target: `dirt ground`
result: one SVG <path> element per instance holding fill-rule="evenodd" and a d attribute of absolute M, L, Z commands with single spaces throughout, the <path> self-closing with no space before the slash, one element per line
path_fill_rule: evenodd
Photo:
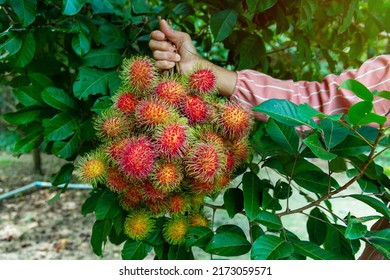
<path fill-rule="evenodd" d="M 61 195 L 60 199 L 52 204 L 47 203 L 58 191 L 46 188 L 35 188 L 35 191 L 28 191 L 17 196 L 0 200 L 0 260 L 57 260 L 61 259 L 74 260 L 86 259 L 91 260 L 100 259 L 93 253 L 90 243 L 90 239 L 94 216 L 90 214 L 85 217 L 81 214 L 81 206 L 88 195 L 89 190 L 75 190 L 70 189 Z M 56 157 L 44 156 L 43 161 L 44 176 L 32 174 L 32 155 L 27 155 L 17 158 L 0 152 L 0 195 L 36 181 L 50 181 L 49 176 L 60 168 L 62 163 Z M 121 246 L 115 246 L 108 243 L 103 253 L 105 259 L 121 259 Z"/>

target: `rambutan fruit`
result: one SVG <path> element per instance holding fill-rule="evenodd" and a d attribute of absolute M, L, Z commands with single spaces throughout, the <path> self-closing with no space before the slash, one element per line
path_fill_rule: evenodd
<path fill-rule="evenodd" d="M 248 160 L 251 154 L 252 150 L 251 150 L 249 141 L 245 138 L 243 138 L 238 141 L 234 141 L 231 145 L 230 149 L 234 156 L 235 162 L 236 160 L 236 165 L 242 164 Z"/>
<path fill-rule="evenodd" d="M 112 159 L 117 162 L 121 159 L 121 157 L 124 148 L 129 141 L 129 138 L 124 138 L 115 141 L 108 144 L 108 153 L 111 159 Z"/>
<path fill-rule="evenodd" d="M 156 165 L 152 178 L 154 185 L 165 192 L 170 192 L 179 188 L 184 176 L 183 172 L 179 164 L 172 162 L 163 162 Z"/>
<path fill-rule="evenodd" d="M 132 115 L 135 111 L 135 108 L 139 102 L 139 98 L 134 95 L 133 93 L 129 92 L 119 92 L 121 93 L 117 94 L 113 97 L 115 106 L 117 109 L 125 115 L 128 116 Z"/>
<path fill-rule="evenodd" d="M 118 193 L 123 192 L 129 185 L 129 183 L 126 178 L 117 168 L 111 167 L 108 170 L 106 179 L 107 187 L 112 191 Z"/>
<path fill-rule="evenodd" d="M 217 122 L 221 132 L 225 134 L 229 137 L 233 139 L 238 139 L 248 134 L 251 128 L 252 124 L 252 116 L 249 111 L 245 109 L 240 105 L 236 102 L 226 102 L 220 109 Z"/>
<path fill-rule="evenodd" d="M 220 174 L 226 164 L 226 155 L 220 151 L 218 147 L 210 143 L 197 143 L 190 148 L 187 156 L 185 160 L 187 173 L 197 181 L 201 182 L 210 183 L 214 181 L 216 177 Z"/>
<path fill-rule="evenodd" d="M 100 182 L 104 181 L 107 171 L 108 167 L 106 158 L 103 153 L 99 152 L 100 151 L 96 151 L 92 153 L 85 156 L 76 161 L 77 173 L 78 178 L 83 182 L 90 184 L 95 185 Z"/>
<path fill-rule="evenodd" d="M 226 161 L 226 166 L 225 168 L 227 172 L 232 172 L 236 167 L 236 161 L 234 153 L 232 151 L 228 150 L 229 151 L 226 151 L 227 160 Z"/>
<path fill-rule="evenodd" d="M 144 96 L 150 92 L 151 88 L 155 83 L 157 79 L 157 75 L 155 66 L 151 59 L 147 57 L 135 57 L 130 59 L 125 59 L 123 62 L 123 68 L 121 72 L 121 77 L 126 86 L 139 96 Z"/>
<path fill-rule="evenodd" d="M 154 92 L 159 99 L 162 100 L 168 104 L 171 105 L 178 107 L 186 96 L 187 94 L 185 89 L 181 83 L 177 81 L 172 79 L 173 80 L 163 80 L 159 82 L 156 86 L 154 90 Z"/>
<path fill-rule="evenodd" d="M 214 181 L 212 182 L 206 182 L 194 180 L 192 181 L 191 181 L 189 186 L 192 192 L 199 195 L 209 195 L 214 193 L 216 189 L 216 187 Z"/>
<path fill-rule="evenodd" d="M 206 197 L 205 194 L 199 193 L 192 193 L 190 196 L 190 201 L 191 209 L 193 210 L 197 210 L 203 207 L 205 198 Z"/>
<path fill-rule="evenodd" d="M 166 214 L 167 212 L 168 207 L 167 206 L 167 201 L 165 200 L 146 200 L 145 203 L 146 207 L 147 207 L 149 212 L 155 216 L 162 216 Z"/>
<path fill-rule="evenodd" d="M 209 222 L 204 213 L 199 212 L 197 213 L 192 213 L 189 217 L 189 222 L 191 227 L 201 226 L 206 227 L 210 226 L 209 225 Z"/>
<path fill-rule="evenodd" d="M 151 141 L 145 136 L 141 136 L 135 139 L 135 137 L 127 141 L 126 145 L 123 147 L 123 151 L 120 157 L 119 164 L 122 171 L 131 179 L 140 180 L 144 180 L 151 174 L 154 169 L 155 161 L 157 155 L 154 149 Z"/>
<path fill-rule="evenodd" d="M 188 218 L 184 216 L 175 216 L 170 219 L 164 224 L 163 229 L 163 236 L 164 238 L 169 244 L 174 245 L 180 245 L 185 243 L 186 239 L 186 235 L 190 227 L 189 224 Z"/>
<path fill-rule="evenodd" d="M 154 134 L 154 137 L 156 141 L 156 145 L 157 149 L 162 156 L 169 158 L 182 158 L 186 151 L 192 138 L 192 132 L 188 125 L 177 122 L 171 122 L 169 124 L 157 127 Z"/>
<path fill-rule="evenodd" d="M 173 215 L 178 214 L 183 214 L 188 210 L 189 206 L 189 201 L 187 196 L 183 193 L 174 193 L 170 195 L 167 201 L 168 212 Z"/>
<path fill-rule="evenodd" d="M 200 140 L 205 143 L 210 143 L 214 145 L 216 147 L 222 150 L 225 150 L 225 141 L 226 141 L 223 136 L 217 133 L 214 128 L 210 125 L 201 125 L 203 126 L 199 129 L 195 130 L 195 136 Z"/>
<path fill-rule="evenodd" d="M 188 95 L 183 101 L 181 105 L 181 112 L 182 110 L 184 116 L 188 118 L 190 124 L 198 124 L 206 122 L 209 116 L 210 112 L 206 102 L 200 97 L 196 95 Z"/>
<path fill-rule="evenodd" d="M 146 127 L 148 129 L 152 129 L 159 125 L 166 124 L 178 117 L 177 112 L 167 104 L 159 100 L 153 98 L 151 99 L 145 99 L 139 102 L 135 109 L 135 121 L 138 125 Z"/>
<path fill-rule="evenodd" d="M 162 201 L 166 199 L 167 197 L 167 193 L 162 190 L 157 188 L 148 180 L 139 184 L 139 189 L 145 201 Z"/>
<path fill-rule="evenodd" d="M 97 136 L 102 139 L 108 139 L 108 140 L 120 137 L 127 133 L 129 128 L 129 124 L 124 116 L 113 110 L 109 109 L 102 112 L 98 117 L 94 119 L 94 127 L 97 132 Z"/>
<path fill-rule="evenodd" d="M 131 184 L 131 185 L 126 188 L 121 194 L 120 199 L 120 203 L 121 207 L 127 211 L 130 211 L 135 209 L 143 202 L 143 198 L 137 186 Z"/>
<path fill-rule="evenodd" d="M 191 92 L 193 92 L 200 95 L 212 93 L 216 88 L 217 79 L 215 74 L 214 71 L 208 68 L 204 68 L 202 69 L 198 69 L 194 71 L 189 75 L 188 80 L 188 86 Z"/>
<path fill-rule="evenodd" d="M 155 226 L 155 220 L 152 215 L 144 211 L 134 211 L 129 214 L 126 218 L 124 224 L 124 233 L 132 239 L 139 241 L 143 240 L 154 230 Z"/>

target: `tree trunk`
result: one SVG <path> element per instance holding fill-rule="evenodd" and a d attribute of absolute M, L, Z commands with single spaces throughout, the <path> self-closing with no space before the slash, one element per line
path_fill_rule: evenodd
<path fill-rule="evenodd" d="M 42 165 L 40 149 L 39 148 L 35 148 L 33 151 L 33 157 L 34 165 L 33 170 L 34 174 L 44 175 L 43 174 Z"/>

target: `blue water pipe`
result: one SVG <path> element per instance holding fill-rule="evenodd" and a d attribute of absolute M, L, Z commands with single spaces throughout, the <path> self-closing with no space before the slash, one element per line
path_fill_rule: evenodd
<path fill-rule="evenodd" d="M 5 194 L 0 194 L 0 201 L 7 198 L 14 196 L 18 194 L 37 187 L 39 188 L 44 187 L 54 187 L 51 183 L 49 182 L 36 181 L 34 182 L 29 184 L 11 191 L 4 193 Z M 92 186 L 87 184 L 69 184 L 68 183 L 67 188 L 72 189 L 92 189 Z M 65 183 L 61 185 L 55 186 L 55 187 L 60 188 L 61 188 L 65 187 Z"/>

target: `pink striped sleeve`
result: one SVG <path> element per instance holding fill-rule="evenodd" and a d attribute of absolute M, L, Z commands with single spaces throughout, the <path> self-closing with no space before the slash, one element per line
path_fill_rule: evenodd
<path fill-rule="evenodd" d="M 390 55 L 383 55 L 371 59 L 362 64 L 360 68 L 346 71 L 337 76 L 332 74 L 325 77 L 322 82 L 317 82 L 301 81 L 295 82 L 291 80 L 279 80 L 262 73 L 251 70 L 244 70 L 237 72 L 237 83 L 235 89 L 231 98 L 239 101 L 245 106 L 249 108 L 259 104 L 264 101 L 272 98 L 283 99 L 287 99 L 297 104 L 307 103 L 322 112 L 329 114 L 345 113 L 351 106 L 362 100 L 347 90 L 338 90 L 337 87 L 344 81 L 348 79 L 355 79 L 368 87 L 371 91 L 376 90 L 380 91 L 385 90 L 390 91 Z M 390 101 L 385 99 L 376 97 L 374 103 L 374 107 L 376 114 L 385 115 L 390 111 Z M 257 118 L 264 120 L 265 117 L 258 113 Z M 390 119 L 388 116 L 386 125 L 390 125 Z"/>

